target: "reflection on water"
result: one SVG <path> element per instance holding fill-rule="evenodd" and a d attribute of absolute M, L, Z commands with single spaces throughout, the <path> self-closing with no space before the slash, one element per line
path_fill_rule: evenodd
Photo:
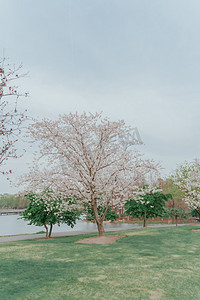
<path fill-rule="evenodd" d="M 0 216 L 0 236 L 10 235 L 23 234 L 28 234 L 35 233 L 40 231 L 44 231 L 44 227 L 36 226 L 32 225 L 28 225 L 29 222 L 22 219 L 21 220 L 19 215 L 7 215 L 5 216 Z M 92 223 L 88 223 L 80 220 L 79 222 L 78 220 L 76 224 L 73 229 L 65 224 L 61 224 L 61 226 L 55 225 L 53 228 L 53 232 L 65 232 L 82 231 L 89 232 L 93 231 L 97 231 L 96 224 Z M 123 229 L 127 229 L 131 227 L 133 227 L 128 224 L 122 223 L 124 224 L 105 224 L 104 226 L 105 230 L 113 229 L 114 228 L 119 229 L 119 228 Z"/>

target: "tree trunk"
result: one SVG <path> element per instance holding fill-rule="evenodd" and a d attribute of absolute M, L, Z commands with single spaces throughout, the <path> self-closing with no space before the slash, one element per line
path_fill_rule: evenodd
<path fill-rule="evenodd" d="M 99 236 L 103 236 L 104 234 L 103 222 L 103 218 L 100 217 L 98 213 L 97 206 L 96 200 L 95 202 L 94 200 L 94 204 L 91 205 L 91 207 L 95 217 L 95 221 L 97 225 Z"/>
<path fill-rule="evenodd" d="M 104 232 L 103 221 L 96 221 L 97 226 L 98 230 L 99 236 L 103 236 L 104 234 Z"/>
<path fill-rule="evenodd" d="M 178 220 L 177 222 L 178 217 L 176 216 L 175 215 L 176 225 L 177 227 L 178 225 Z"/>
<path fill-rule="evenodd" d="M 44 221 L 44 226 L 46 230 L 46 238 L 48 238 L 48 228 L 45 222 Z"/>
<path fill-rule="evenodd" d="M 52 224 L 50 225 L 49 238 L 51 237 L 53 225 Z"/>
<path fill-rule="evenodd" d="M 146 222 L 146 212 L 145 210 L 144 220 L 143 227 L 146 228 L 147 227 Z"/>

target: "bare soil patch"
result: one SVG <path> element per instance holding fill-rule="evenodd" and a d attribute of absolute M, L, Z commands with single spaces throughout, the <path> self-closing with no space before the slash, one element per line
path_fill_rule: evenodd
<path fill-rule="evenodd" d="M 191 230 L 194 231 L 200 231 L 200 229 L 195 229 L 197 230 Z"/>
<path fill-rule="evenodd" d="M 68 236 L 53 236 L 49 238 L 44 237 L 46 238 L 39 238 L 33 240 L 37 241 L 49 241 L 50 240 L 64 238 Z"/>
<path fill-rule="evenodd" d="M 76 243 L 93 244 L 105 244 L 112 243 L 121 238 L 125 237 L 126 236 L 118 235 L 106 235 L 102 236 L 97 236 L 83 239 L 75 242 Z"/>

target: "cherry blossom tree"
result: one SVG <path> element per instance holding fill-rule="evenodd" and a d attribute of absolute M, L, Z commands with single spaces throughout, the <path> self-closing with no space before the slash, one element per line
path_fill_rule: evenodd
<path fill-rule="evenodd" d="M 134 135 L 134 130 L 126 125 L 124 121 L 111 121 L 106 118 L 102 118 L 102 114 L 88 114 L 84 113 L 80 115 L 71 113 L 60 116 L 58 120 L 54 121 L 45 119 L 40 122 L 36 122 L 30 129 L 30 134 L 33 139 L 39 142 L 40 154 L 35 158 L 34 167 L 23 179 L 28 183 L 27 188 L 30 190 L 42 190 L 47 187 L 59 193 L 65 194 L 69 197 L 75 196 L 83 206 L 91 208 L 94 215 L 98 230 L 99 236 L 104 234 L 103 222 L 109 207 L 122 207 L 125 200 L 131 192 L 133 188 L 141 183 L 149 172 L 158 172 L 158 166 L 153 161 L 145 160 L 139 152 L 132 149 L 133 144 L 139 143 L 138 139 Z M 44 167 L 40 168 L 43 161 Z M 103 208 L 98 211 L 98 207 Z"/>
<path fill-rule="evenodd" d="M 195 159 L 194 161 L 190 163 L 186 162 L 178 167 L 174 172 L 172 176 L 173 179 L 183 192 L 183 198 L 185 202 L 189 207 L 191 209 L 195 210 L 198 215 L 200 216 L 200 164 L 199 160 Z"/>
<path fill-rule="evenodd" d="M 17 66 L 8 64 L 6 59 L 4 58 L 0 60 L 0 173 L 4 174 L 11 172 L 11 170 L 7 171 L 7 172 L 3 170 L 3 164 L 9 159 L 18 157 L 17 153 L 16 144 L 19 136 L 21 132 L 22 126 L 26 118 L 26 111 L 20 111 L 18 107 L 18 100 L 20 96 L 28 96 L 28 93 L 20 93 L 18 86 L 15 85 L 15 81 L 25 76 L 27 74 L 21 74 L 22 65 Z"/>

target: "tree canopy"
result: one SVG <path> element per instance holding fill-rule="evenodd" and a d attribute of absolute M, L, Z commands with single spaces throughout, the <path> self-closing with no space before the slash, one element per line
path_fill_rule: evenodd
<path fill-rule="evenodd" d="M 30 129 L 30 134 L 33 139 L 39 143 L 40 149 L 40 154 L 36 157 L 33 170 L 24 179 L 29 183 L 28 190 L 42 190 L 47 187 L 54 190 L 55 192 L 62 193 L 68 197 L 74 196 L 79 200 L 79 204 L 90 206 L 93 212 L 100 236 L 104 234 L 103 221 L 109 208 L 123 206 L 125 200 L 131 192 L 134 186 L 140 184 L 148 173 L 158 172 L 158 165 L 152 161 L 144 159 L 138 151 L 133 151 L 132 146 L 140 143 L 133 129 L 126 125 L 124 121 L 111 121 L 100 114 L 85 114 L 70 114 L 60 116 L 58 120 L 45 120 L 35 123 Z M 49 161 L 42 170 L 38 163 L 41 160 Z M 102 207 L 101 214 L 98 210 L 99 206 Z"/>
<path fill-rule="evenodd" d="M 54 191 L 46 190 L 41 193 L 37 194 L 30 192 L 24 196 L 29 200 L 29 205 L 27 209 L 23 212 L 22 217 L 25 220 L 30 221 L 29 225 L 44 226 L 46 231 L 46 237 L 51 237 L 53 225 L 58 224 L 65 223 L 69 226 L 73 227 L 75 224 L 77 219 L 80 215 L 73 205 L 75 200 L 71 199 L 64 199 L 55 194 Z M 48 224 L 51 227 L 48 230 Z"/>
<path fill-rule="evenodd" d="M 132 195 L 126 203 L 124 207 L 125 209 L 125 214 L 134 217 L 145 220 L 144 221 L 144 227 L 146 227 L 146 220 L 150 218 L 155 217 L 162 216 L 165 206 L 165 202 L 170 198 L 172 198 L 171 194 L 164 194 L 160 188 L 156 187 L 151 187 L 147 185 L 146 185 L 141 188 L 134 190 Z"/>

